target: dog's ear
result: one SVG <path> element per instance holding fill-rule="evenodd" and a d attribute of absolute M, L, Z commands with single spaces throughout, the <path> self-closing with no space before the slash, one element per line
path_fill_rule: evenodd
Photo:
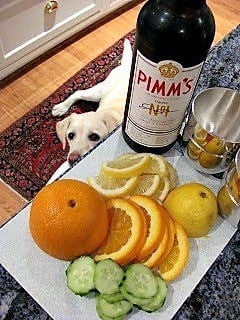
<path fill-rule="evenodd" d="M 71 115 L 64 119 L 58 122 L 57 121 L 56 127 L 56 131 L 57 135 L 63 146 L 63 150 L 65 149 L 66 145 L 66 136 L 67 130 L 70 124 L 71 120 Z"/>
<path fill-rule="evenodd" d="M 118 113 L 110 112 L 109 111 L 107 112 L 102 113 L 102 119 L 104 123 L 107 128 L 108 132 L 110 132 L 114 130 L 121 122 L 121 117 Z"/>

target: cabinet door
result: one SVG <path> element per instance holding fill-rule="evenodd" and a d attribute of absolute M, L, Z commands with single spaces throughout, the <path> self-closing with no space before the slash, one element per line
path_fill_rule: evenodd
<path fill-rule="evenodd" d="M 55 11 L 49 12 L 45 9 L 46 5 L 49 1 L 43 0 L 0 0 L 0 67 L 1 73 L 0 78 L 2 78 L 3 69 L 7 67 L 11 69 L 11 64 L 25 57 L 31 52 L 31 59 L 57 44 L 82 28 L 82 24 L 100 11 L 101 0 L 57 0 L 58 6 Z"/>
<path fill-rule="evenodd" d="M 104 0 L 106 10 L 110 12 L 111 11 L 120 7 L 127 3 L 129 3 L 132 1 L 130 0 Z"/>

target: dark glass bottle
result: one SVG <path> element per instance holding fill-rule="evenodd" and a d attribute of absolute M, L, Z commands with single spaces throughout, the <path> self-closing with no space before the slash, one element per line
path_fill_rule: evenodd
<path fill-rule="evenodd" d="M 124 139 L 133 150 L 141 152 L 163 153 L 170 149 L 176 141 L 180 130 L 186 109 L 192 96 L 204 61 L 207 55 L 215 34 L 215 22 L 212 12 L 206 4 L 206 0 L 148 0 L 142 8 L 138 16 L 136 28 L 136 35 L 129 86 L 122 128 Z"/>

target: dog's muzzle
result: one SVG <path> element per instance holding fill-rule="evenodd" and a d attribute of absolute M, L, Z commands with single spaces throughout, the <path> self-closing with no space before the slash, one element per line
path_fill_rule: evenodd
<path fill-rule="evenodd" d="M 74 162 L 75 162 L 81 157 L 80 154 L 76 153 L 72 153 L 71 154 L 70 153 L 68 157 L 68 161 L 72 166 Z"/>

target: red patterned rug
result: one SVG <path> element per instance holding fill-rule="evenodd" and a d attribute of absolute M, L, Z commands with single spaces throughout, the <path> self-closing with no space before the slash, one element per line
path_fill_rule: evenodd
<path fill-rule="evenodd" d="M 75 91 L 79 89 L 86 89 L 105 79 L 111 70 L 118 64 L 122 54 L 124 37 L 117 42 L 98 57 L 87 65 L 58 89 L 50 96 L 19 120 L 3 132 L 0 136 L 0 177 L 4 181 L 25 198 L 30 201 L 35 195 L 46 183 L 59 166 L 66 160 L 67 156 L 68 150 L 63 151 L 62 146 L 56 135 L 55 126 L 60 119 L 52 116 L 51 112 L 54 105 L 64 100 Z M 240 24 L 235 29 L 230 32 L 224 39 L 211 49 L 205 63 L 199 79 L 195 94 L 207 88 L 216 86 L 229 88 L 240 92 L 239 72 L 240 72 L 239 56 L 240 30 Z M 95 110 L 98 106 L 97 104 L 83 101 L 80 101 L 72 107 L 67 115 L 74 111 L 80 113 Z M 134 44 L 134 30 L 125 36 Z"/>
<path fill-rule="evenodd" d="M 61 118 L 52 116 L 51 112 L 54 105 L 64 100 L 76 90 L 91 87 L 104 80 L 109 73 L 119 62 L 122 53 L 124 37 L 87 65 L 61 86 L 55 92 L 8 128 L 0 135 L 0 177 L 9 185 L 26 199 L 31 200 L 34 196 L 46 183 L 59 166 L 66 160 L 67 156 L 68 150 L 62 150 L 62 145 L 57 137 L 55 128 L 56 124 Z M 78 101 L 64 117 L 73 112 L 81 113 L 96 110 L 98 106 L 97 103 L 82 101 Z M 134 30 L 126 36 L 133 44 L 134 40 Z"/>

